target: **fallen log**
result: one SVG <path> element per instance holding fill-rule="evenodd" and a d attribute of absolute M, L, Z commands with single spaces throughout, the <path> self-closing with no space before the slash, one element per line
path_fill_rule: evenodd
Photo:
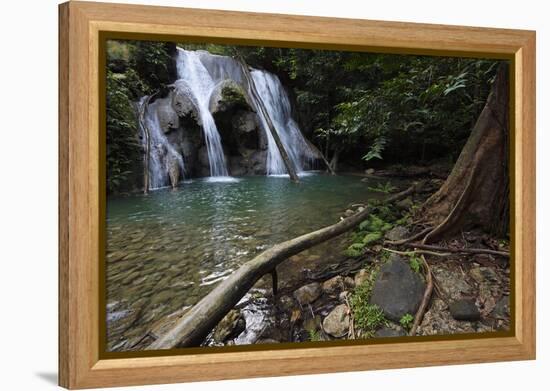
<path fill-rule="evenodd" d="M 370 209 L 367 207 L 363 210 L 333 225 L 300 236 L 278 244 L 261 253 L 238 269 L 195 305 L 178 321 L 172 329 L 148 346 L 145 350 L 156 350 L 180 347 L 198 346 L 210 332 L 253 286 L 261 277 L 274 271 L 277 265 L 295 254 L 335 237 L 354 228 L 367 218 Z M 416 190 L 417 184 L 388 198 L 385 202 L 392 202 L 405 197 Z"/>

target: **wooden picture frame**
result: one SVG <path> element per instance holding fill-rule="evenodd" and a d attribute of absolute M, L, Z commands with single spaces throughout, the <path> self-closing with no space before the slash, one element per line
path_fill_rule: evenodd
<path fill-rule="evenodd" d="M 59 323 L 59 384 L 69 389 L 253 377 L 289 375 L 531 359 L 535 359 L 535 32 L 529 31 L 266 14 L 70 1 L 59 6 Z M 104 32 L 126 33 L 151 39 L 190 38 L 219 42 L 291 45 L 296 47 L 365 50 L 378 52 L 464 56 L 486 56 L 511 60 L 511 119 L 513 140 L 511 153 L 512 239 L 511 255 L 514 261 L 511 276 L 513 295 L 512 310 L 515 317 L 510 335 L 494 338 L 427 340 L 420 338 L 405 341 L 344 346 L 327 346 L 269 350 L 235 351 L 167 356 L 162 354 L 130 358 L 103 358 L 99 348 L 99 306 L 100 272 L 98 260 L 102 255 L 102 210 L 105 196 L 100 178 L 104 178 L 103 144 L 100 123 L 106 119 L 101 115 L 99 86 L 100 38 Z"/>

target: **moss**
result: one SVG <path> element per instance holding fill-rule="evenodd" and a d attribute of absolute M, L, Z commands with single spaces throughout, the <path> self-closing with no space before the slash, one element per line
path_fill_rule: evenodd
<path fill-rule="evenodd" d="M 350 304 L 356 327 L 363 331 L 364 335 L 368 337 L 373 335 L 376 329 L 386 324 L 387 322 L 382 310 L 376 305 L 369 303 L 372 292 L 373 284 L 377 274 L 377 269 L 371 270 L 369 278 L 360 285 L 356 287 L 350 298 Z"/>
<path fill-rule="evenodd" d="M 244 92 L 241 87 L 233 83 L 229 83 L 224 85 L 222 89 L 222 97 L 223 101 L 233 105 L 243 106 L 247 106 L 247 102 L 245 97 Z"/>

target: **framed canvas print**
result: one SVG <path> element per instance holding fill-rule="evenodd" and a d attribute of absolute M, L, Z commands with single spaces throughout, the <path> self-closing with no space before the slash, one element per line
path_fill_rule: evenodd
<path fill-rule="evenodd" d="M 83 388 L 528 359 L 535 358 L 535 32 L 527 31 L 79 2 L 60 4 L 60 350 L 59 354 L 60 384 L 68 388 Z"/>

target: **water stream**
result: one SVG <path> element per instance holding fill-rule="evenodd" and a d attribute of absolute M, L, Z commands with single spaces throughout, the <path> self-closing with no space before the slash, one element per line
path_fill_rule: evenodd
<path fill-rule="evenodd" d="M 157 322 L 173 312 L 193 305 L 241 265 L 271 245 L 336 222 L 349 205 L 384 196 L 367 188 L 376 184 L 362 182 L 360 177 L 311 174 L 302 177 L 301 184 L 297 186 L 284 178 L 262 176 L 238 178 L 238 182 L 228 183 L 211 182 L 205 179 L 195 180 L 175 191 L 161 190 L 149 194 L 110 198 L 107 207 L 107 244 L 106 259 L 108 319 L 108 350 L 127 350 Z M 279 276 L 281 287 L 303 279 L 303 273 L 341 260 L 343 245 L 340 237 L 305 251 L 280 265 Z"/>

